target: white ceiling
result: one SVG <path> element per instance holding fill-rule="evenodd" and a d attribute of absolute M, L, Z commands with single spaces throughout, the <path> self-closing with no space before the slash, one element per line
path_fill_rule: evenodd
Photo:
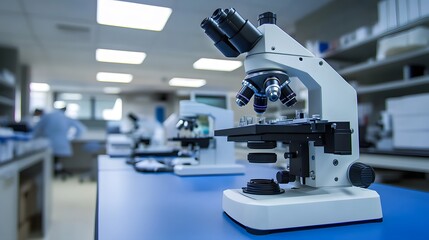
<path fill-rule="evenodd" d="M 48 82 L 54 90 L 71 91 L 99 91 L 106 86 L 119 86 L 124 92 L 139 91 L 174 91 L 180 88 L 168 87 L 168 80 L 175 77 L 205 78 L 208 83 L 201 90 L 218 90 L 237 91 L 245 74 L 242 67 L 232 72 L 219 72 L 193 69 L 192 64 L 201 57 L 216 58 L 224 58 L 200 27 L 201 21 L 219 7 L 224 8 L 234 7 L 245 18 L 250 19 L 253 24 L 257 24 L 256 18 L 261 12 L 272 11 L 277 14 L 277 24 L 289 33 L 294 31 L 294 22 L 331 1 L 331 0 L 169 0 L 133 0 L 139 3 L 150 4 L 172 8 L 173 12 L 163 31 L 159 32 L 139 30 L 99 25 L 96 21 L 97 0 L 0 0 L 0 44 L 19 48 L 21 62 L 31 66 L 32 82 Z M 142 51 L 148 54 L 142 65 L 130 65 L 106 63 L 100 63 L 95 60 L 95 51 L 98 48 Z M 131 84 L 113 84 L 97 82 L 94 77 L 98 71 L 105 71 L 130 73 L 135 76 Z M 58 23 L 83 28 L 83 31 L 66 31 L 58 29 Z M 239 59 L 245 59 L 241 55 Z"/>

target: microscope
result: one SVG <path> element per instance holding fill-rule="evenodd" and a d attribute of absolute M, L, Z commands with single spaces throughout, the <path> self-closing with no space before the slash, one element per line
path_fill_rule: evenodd
<path fill-rule="evenodd" d="M 289 85 L 292 80 L 299 79 L 308 90 L 308 114 L 299 114 L 297 118 L 258 122 L 237 127 L 224 129 L 217 128 L 214 136 L 226 136 L 228 141 L 247 143 L 247 147 L 261 152 L 248 153 L 249 163 L 276 163 L 277 154 L 265 151 L 276 148 L 278 141 L 288 145 L 289 149 L 283 156 L 290 161 L 285 170 L 277 172 L 276 179 L 252 179 L 241 189 L 230 189 L 223 192 L 223 210 L 231 218 L 254 234 L 263 234 L 278 230 L 372 221 L 382 221 L 382 212 L 379 194 L 367 188 L 375 179 L 375 173 L 371 167 L 357 161 L 359 157 L 357 98 L 356 91 L 324 60 L 316 57 L 276 25 L 276 15 L 270 12 L 259 15 L 259 27 L 257 28 L 238 14 L 234 8 L 228 9 L 217 9 L 212 16 L 203 20 L 201 26 L 225 57 L 236 57 L 242 53 L 247 53 L 244 63 L 246 75 L 236 96 L 236 103 L 240 106 L 244 106 L 253 98 L 253 109 L 260 117 L 267 110 L 267 100 L 274 102 L 278 100 L 288 108 L 297 102 L 295 93 Z"/>
<path fill-rule="evenodd" d="M 233 113 L 231 110 L 223 109 L 192 101 L 180 101 L 180 118 L 176 126 L 180 131 L 177 137 L 169 139 L 171 141 L 176 141 L 180 142 L 183 149 L 179 153 L 179 157 L 173 160 L 174 170 L 175 174 L 182 176 L 191 175 L 209 175 L 232 174 L 240 174 L 244 173 L 244 166 L 235 163 L 234 152 L 234 147 L 232 143 L 228 143 L 226 139 L 222 137 L 213 137 L 213 131 L 207 136 L 202 136 L 193 134 L 194 129 L 198 127 L 196 119 L 200 116 L 207 116 L 209 120 L 209 124 L 213 129 L 228 128 L 233 126 Z"/>

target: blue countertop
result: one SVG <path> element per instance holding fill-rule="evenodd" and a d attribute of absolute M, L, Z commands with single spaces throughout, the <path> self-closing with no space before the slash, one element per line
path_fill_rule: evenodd
<path fill-rule="evenodd" d="M 96 236 L 101 240 L 116 239 L 259 239 L 365 239 L 428 239 L 429 233 L 429 193 L 410 190 L 379 184 L 373 184 L 370 188 L 377 191 L 381 197 L 384 218 L 383 222 L 368 223 L 299 230 L 261 235 L 253 235 L 227 217 L 222 211 L 222 193 L 224 189 L 241 188 L 250 178 L 274 178 L 277 170 L 272 167 L 265 165 L 246 164 L 246 175 L 210 176 L 198 176 L 180 177 L 170 173 L 140 173 L 133 171 L 124 171 L 125 167 L 118 163 L 119 159 L 99 158 L 99 165 L 104 167 L 99 169 L 98 184 Z"/>

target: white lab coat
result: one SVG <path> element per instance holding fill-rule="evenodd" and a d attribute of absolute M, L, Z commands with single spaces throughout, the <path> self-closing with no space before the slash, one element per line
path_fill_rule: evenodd
<path fill-rule="evenodd" d="M 54 156 L 63 157 L 67 157 L 72 156 L 72 149 L 69 137 L 69 131 L 74 128 L 75 132 L 74 137 L 78 139 L 86 129 L 84 125 L 77 120 L 72 119 L 66 116 L 63 111 L 59 110 L 54 110 L 53 112 L 43 115 L 40 120 L 37 124 L 34 129 L 34 137 L 46 137 L 50 142 Z"/>

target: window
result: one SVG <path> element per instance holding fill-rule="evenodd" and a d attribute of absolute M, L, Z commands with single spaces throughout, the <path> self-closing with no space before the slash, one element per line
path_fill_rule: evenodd
<path fill-rule="evenodd" d="M 120 120 L 122 117 L 122 100 L 118 96 L 112 95 L 95 94 L 81 93 L 68 93 L 63 92 L 59 93 L 54 93 L 54 108 L 60 109 L 67 106 L 66 114 L 70 117 L 78 119 L 89 120 Z"/>
<path fill-rule="evenodd" d="M 112 96 L 104 96 L 100 97 L 96 97 L 95 106 L 95 119 L 110 120 L 120 120 L 122 117 L 122 100 L 119 98 Z"/>

